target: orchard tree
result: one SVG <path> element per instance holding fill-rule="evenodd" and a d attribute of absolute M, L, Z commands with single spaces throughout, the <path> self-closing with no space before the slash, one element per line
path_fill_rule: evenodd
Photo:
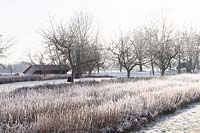
<path fill-rule="evenodd" d="M 135 28 L 135 30 L 129 33 L 130 34 L 129 38 L 132 45 L 133 45 L 133 49 L 135 54 L 137 57 L 137 59 L 138 63 L 137 63 L 139 67 L 139 71 L 142 72 L 143 70 L 143 65 L 149 62 L 149 59 L 147 57 L 147 45 L 148 47 L 147 43 L 148 44 L 145 37 L 146 37 L 145 33 L 143 29 L 140 29 L 136 30 Z"/>
<path fill-rule="evenodd" d="M 191 31 L 186 31 L 182 33 L 182 39 L 183 37 L 182 42 L 183 48 L 182 50 L 184 54 L 183 53 L 182 61 L 183 59 L 185 63 L 190 64 L 192 72 L 193 71 L 195 71 L 193 70 L 199 67 L 199 62 L 200 46 L 200 36 L 196 31 L 195 33 L 192 29 Z M 189 72 L 191 72 L 190 70 Z"/>
<path fill-rule="evenodd" d="M 104 53 L 105 55 L 105 53 L 104 49 L 102 45 L 97 43 L 98 45 L 93 46 L 89 49 L 93 51 L 92 52 L 90 56 L 88 56 L 88 59 L 91 58 L 95 57 L 96 58 L 95 61 L 93 61 L 89 63 L 87 63 L 84 67 L 85 70 L 84 70 L 86 73 L 87 71 L 90 77 L 93 70 L 94 72 L 95 68 L 98 72 L 99 74 L 100 68 L 104 68 L 105 58 L 106 60 Z"/>
<path fill-rule="evenodd" d="M 13 39 L 7 39 L 2 35 L 0 35 L 0 58 L 2 58 L 6 57 L 6 52 L 12 45 L 13 47 L 14 42 Z M 1 67 L 6 68 L 3 64 L 0 64 Z"/>
<path fill-rule="evenodd" d="M 167 25 L 166 22 L 166 20 L 163 20 L 160 25 L 153 24 L 155 25 L 149 28 L 151 28 L 150 32 L 153 40 L 152 41 L 154 44 L 154 53 L 157 55 L 154 62 L 156 66 L 158 66 L 159 67 L 161 72 L 161 76 L 163 76 L 165 72 L 171 65 L 172 60 L 176 57 L 179 51 L 178 52 L 177 34 L 172 27 Z"/>
<path fill-rule="evenodd" d="M 137 56 L 134 50 L 134 47 L 131 42 L 128 34 L 125 36 L 121 36 L 117 41 L 113 41 L 108 49 L 112 54 L 112 59 L 116 62 L 127 71 L 127 75 L 128 79 L 130 77 L 130 73 L 133 68 L 139 64 L 137 58 Z"/>
<path fill-rule="evenodd" d="M 12 46 L 14 42 L 13 39 L 7 39 L 2 36 L 4 35 L 0 35 L 0 57 L 5 57 L 6 55 L 6 53 L 5 52 Z"/>
<path fill-rule="evenodd" d="M 60 54 L 57 54 L 63 57 L 63 59 L 66 59 L 66 63 L 71 67 L 72 73 L 71 75 L 72 83 L 74 82 L 75 74 L 80 75 L 82 72 L 83 66 L 84 66 L 92 62 L 94 62 L 98 59 L 93 55 L 93 49 L 91 49 L 95 44 L 96 46 L 96 38 L 98 33 L 95 29 L 92 24 L 92 19 L 87 15 L 81 12 L 72 17 L 70 22 L 68 25 L 58 24 L 54 24 L 51 20 L 51 26 L 45 30 L 43 30 L 43 34 L 42 34 L 45 40 L 45 42 L 52 51 L 50 52 L 57 52 Z M 53 51 L 56 50 L 58 51 Z"/>
<path fill-rule="evenodd" d="M 38 54 L 38 52 L 32 55 L 30 52 L 28 55 L 28 56 L 30 63 L 28 64 L 37 65 L 42 65 L 49 64 L 47 57 L 43 52 L 39 52 Z"/>
<path fill-rule="evenodd" d="M 156 38 L 154 37 L 154 33 L 158 31 L 157 30 L 155 31 L 154 32 L 155 29 L 148 27 L 146 27 L 144 28 L 145 32 L 144 30 L 145 34 L 144 32 L 145 36 L 144 39 L 146 43 L 145 47 L 146 45 L 145 51 L 146 49 L 146 56 L 149 61 L 152 73 L 152 75 L 155 75 L 154 67 L 155 63 L 155 60 L 157 56 L 156 49 L 155 51 L 156 47 L 156 43 L 155 42 Z"/>

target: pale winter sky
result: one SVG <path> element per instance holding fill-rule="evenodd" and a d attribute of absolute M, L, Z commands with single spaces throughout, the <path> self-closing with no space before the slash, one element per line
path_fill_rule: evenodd
<path fill-rule="evenodd" d="M 146 25 L 152 21 L 157 20 L 160 18 L 165 17 L 178 28 L 186 29 L 191 28 L 191 26 L 195 29 L 200 30 L 200 4 L 199 0 L 0 0 L 0 33 L 6 37 L 14 38 L 15 42 L 15 46 L 14 46 L 8 51 L 9 53 L 8 57 L 4 59 L 0 59 L 5 63 L 14 63 L 19 61 L 26 60 L 28 53 L 34 53 L 39 50 L 44 46 L 41 36 L 39 34 L 42 27 L 49 24 L 49 17 L 53 18 L 67 22 L 72 15 L 76 12 L 80 12 L 81 11 L 89 13 L 93 18 L 105 41 L 108 41 L 114 38 L 118 35 L 120 31 L 125 32 L 129 30 L 139 26 Z"/>

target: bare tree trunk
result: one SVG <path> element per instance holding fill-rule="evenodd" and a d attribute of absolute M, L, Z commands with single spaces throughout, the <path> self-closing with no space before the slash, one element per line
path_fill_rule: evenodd
<path fill-rule="evenodd" d="M 196 55 L 195 64 L 195 68 L 198 69 L 199 67 L 199 57 L 197 53 Z"/>
<path fill-rule="evenodd" d="M 170 76 L 172 74 L 171 71 L 171 62 L 169 66 Z"/>
<path fill-rule="evenodd" d="M 11 76 L 13 72 L 12 67 L 11 66 Z"/>
<path fill-rule="evenodd" d="M 180 74 L 181 72 L 180 70 L 181 66 L 180 68 L 181 62 L 181 56 L 179 52 L 178 57 L 178 67 L 177 68 L 178 72 L 176 73 Z"/>
<path fill-rule="evenodd" d="M 43 73 L 44 79 L 46 76 L 46 74 L 45 65 L 43 65 Z"/>
<path fill-rule="evenodd" d="M 132 71 L 128 70 L 127 71 L 127 78 L 130 78 L 130 72 Z"/>
<path fill-rule="evenodd" d="M 88 73 L 89 78 L 90 77 L 92 72 L 91 69 Z"/>
<path fill-rule="evenodd" d="M 152 75 L 155 75 L 154 66 L 153 62 L 151 60 L 151 63 Z"/>
<path fill-rule="evenodd" d="M 164 76 L 165 72 L 165 69 L 161 69 L 161 76 Z"/>
<path fill-rule="evenodd" d="M 180 74 L 181 72 L 179 68 L 178 67 L 178 72 L 176 73 Z"/>
<path fill-rule="evenodd" d="M 139 61 L 139 71 L 142 72 L 143 71 L 143 67 L 141 59 Z"/>
<path fill-rule="evenodd" d="M 120 63 L 120 72 L 122 72 L 122 65 Z"/>
<path fill-rule="evenodd" d="M 98 75 L 100 72 L 100 67 L 98 65 L 97 69 Z"/>
<path fill-rule="evenodd" d="M 142 72 L 143 70 L 142 64 L 140 64 L 139 67 L 140 70 L 138 71 Z"/>
<path fill-rule="evenodd" d="M 179 71 L 176 73 L 180 74 L 181 72 L 180 67 L 181 63 L 179 59 L 177 70 Z"/>
<path fill-rule="evenodd" d="M 75 72 L 75 68 L 72 68 L 71 79 L 71 83 L 74 84 L 75 74 L 76 70 Z"/>

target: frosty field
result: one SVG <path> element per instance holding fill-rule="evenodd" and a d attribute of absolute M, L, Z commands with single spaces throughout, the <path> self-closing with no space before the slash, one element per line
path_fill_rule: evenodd
<path fill-rule="evenodd" d="M 44 87 L 34 87 L 28 90 L 22 89 L 7 93 L 0 93 L 0 132 L 4 131 L 11 132 L 23 131 L 30 132 L 99 132 L 114 131 L 112 132 L 121 131 L 133 131 L 138 128 L 151 121 L 160 115 L 174 112 L 177 108 L 182 107 L 190 102 L 200 100 L 200 74 L 181 74 L 183 75 L 168 76 L 160 78 L 156 78 L 147 80 L 119 82 L 104 82 L 96 84 L 84 85 L 85 84 L 69 86 L 71 85 L 63 87 L 54 85 L 56 86 L 54 88 Z"/>
<path fill-rule="evenodd" d="M 37 81 L 33 81 L 17 82 L 2 84 L 0 84 L 0 92 L 10 92 L 16 89 L 17 88 L 28 87 L 32 87 L 48 84 L 52 85 L 55 84 L 62 84 L 64 83 L 69 84 L 69 82 L 67 82 L 67 79 L 55 79 L 57 80 L 53 79 L 55 80 L 49 80 Z M 93 80 L 98 81 L 104 80 L 108 80 L 111 78 L 95 78 L 97 79 L 91 78 L 83 78 L 81 79 L 75 79 L 76 82 L 81 81 L 81 82 L 85 81 L 89 81 Z"/>

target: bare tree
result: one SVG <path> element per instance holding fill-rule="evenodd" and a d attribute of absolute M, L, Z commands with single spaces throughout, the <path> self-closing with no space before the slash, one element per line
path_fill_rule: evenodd
<path fill-rule="evenodd" d="M 192 31 L 185 31 L 183 34 L 183 50 L 184 54 L 183 59 L 185 62 L 190 64 L 191 65 L 191 69 L 193 72 L 195 68 L 198 68 L 199 64 L 199 59 L 200 43 L 200 35 L 197 33 L 191 30 Z"/>
<path fill-rule="evenodd" d="M 96 60 L 86 64 L 84 67 L 85 70 L 84 71 L 88 72 L 88 73 L 90 77 L 92 72 L 95 68 L 98 72 L 99 74 L 99 69 L 102 68 L 104 68 L 105 59 L 104 52 L 104 48 L 100 45 L 96 45 L 92 47 L 91 46 L 92 51 L 93 51 L 89 57 L 87 58 L 91 58 L 95 57 L 96 59 Z"/>
<path fill-rule="evenodd" d="M 152 26 L 153 30 L 151 30 L 151 33 L 153 41 L 155 47 L 154 48 L 155 52 L 157 55 L 155 60 L 155 64 L 160 68 L 161 72 L 161 76 L 163 76 L 165 72 L 165 70 L 169 68 L 171 65 L 171 61 L 175 58 L 178 53 L 177 44 L 177 37 L 176 32 L 174 32 L 173 28 L 169 26 L 166 24 L 166 20 L 163 20 L 160 26 L 155 26 L 157 25 Z"/>
<path fill-rule="evenodd" d="M 49 55 L 47 55 L 50 61 L 50 64 L 59 65 L 68 65 L 67 62 L 66 55 L 62 54 L 56 47 L 46 47 L 46 48 L 45 52 Z"/>
<path fill-rule="evenodd" d="M 7 39 L 2 36 L 4 35 L 0 35 L 0 58 L 6 57 L 6 52 L 14 43 L 13 39 Z M 6 68 L 3 64 L 0 64 L 1 67 Z"/>
<path fill-rule="evenodd" d="M 30 59 L 30 64 L 35 65 L 43 65 L 48 64 L 47 59 L 47 57 L 45 57 L 44 53 L 38 53 L 33 55 L 32 56 L 30 52 L 28 55 L 29 61 Z"/>
<path fill-rule="evenodd" d="M 148 44 L 146 40 L 146 36 L 144 30 L 142 29 L 137 29 L 139 30 L 134 30 L 134 31 L 130 33 L 130 38 L 129 36 L 132 46 L 133 44 L 134 50 L 135 55 L 136 53 L 139 69 L 139 71 L 142 72 L 143 70 L 143 65 L 149 62 L 149 59 L 147 57 L 147 44 Z"/>
<path fill-rule="evenodd" d="M 96 35 L 97 33 L 92 25 L 92 19 L 87 15 L 81 12 L 81 13 L 76 14 L 71 20 L 69 24 L 70 25 L 62 25 L 64 24 L 55 25 L 51 20 L 51 26 L 45 30 L 43 30 L 43 34 L 42 34 L 45 40 L 45 42 L 51 50 L 55 50 L 52 52 L 58 52 L 60 56 L 67 60 L 65 61 L 68 63 L 72 70 L 71 79 L 72 79 L 72 83 L 74 82 L 75 74 L 80 75 L 82 72 L 82 68 L 83 66 L 92 62 L 96 61 L 96 57 L 92 55 L 93 51 L 92 51 L 91 47 L 96 44 Z"/>
<path fill-rule="evenodd" d="M 127 75 L 128 79 L 130 77 L 130 73 L 133 68 L 137 65 L 138 65 L 137 56 L 135 53 L 134 48 L 134 47 L 131 43 L 128 35 L 124 36 L 122 36 L 118 39 L 120 40 L 114 41 L 112 42 L 111 45 L 108 50 L 114 55 L 112 55 L 112 59 L 120 64 L 120 66 L 121 66 L 127 71 Z"/>
<path fill-rule="evenodd" d="M 189 67 L 189 70 L 187 66 L 186 66 L 187 62 L 185 62 L 186 52 L 186 41 L 187 43 L 186 39 L 187 41 L 185 34 L 186 36 L 186 32 L 180 32 L 178 35 L 177 39 L 177 43 L 180 45 L 177 45 L 177 49 L 178 53 L 176 57 L 175 57 L 177 65 L 176 70 L 177 68 L 177 73 L 181 73 L 181 68 L 186 67 L 187 73 L 188 72 L 192 71 L 191 70 Z"/>
<path fill-rule="evenodd" d="M 145 47 L 146 45 L 146 56 L 148 59 L 151 67 L 152 75 L 155 75 L 154 67 L 155 63 L 155 60 L 157 56 L 156 49 L 155 51 L 156 45 L 155 40 L 154 36 L 153 36 L 156 31 L 153 30 L 156 30 L 150 27 L 146 27 L 144 28 L 145 32 L 145 36 L 144 39 L 146 43 Z"/>
<path fill-rule="evenodd" d="M 6 66 L 6 69 L 11 73 L 9 74 L 13 75 L 13 70 L 15 69 L 14 66 L 15 65 L 9 64 Z"/>
<path fill-rule="evenodd" d="M 43 76 L 46 77 L 46 69 L 47 69 L 45 65 L 51 64 L 50 63 L 50 62 L 48 57 L 49 56 L 44 53 L 40 52 L 41 53 L 37 53 L 33 55 L 32 56 L 29 52 L 28 57 L 30 61 L 28 64 L 33 65 L 43 65 L 43 70 L 42 68 Z"/>

